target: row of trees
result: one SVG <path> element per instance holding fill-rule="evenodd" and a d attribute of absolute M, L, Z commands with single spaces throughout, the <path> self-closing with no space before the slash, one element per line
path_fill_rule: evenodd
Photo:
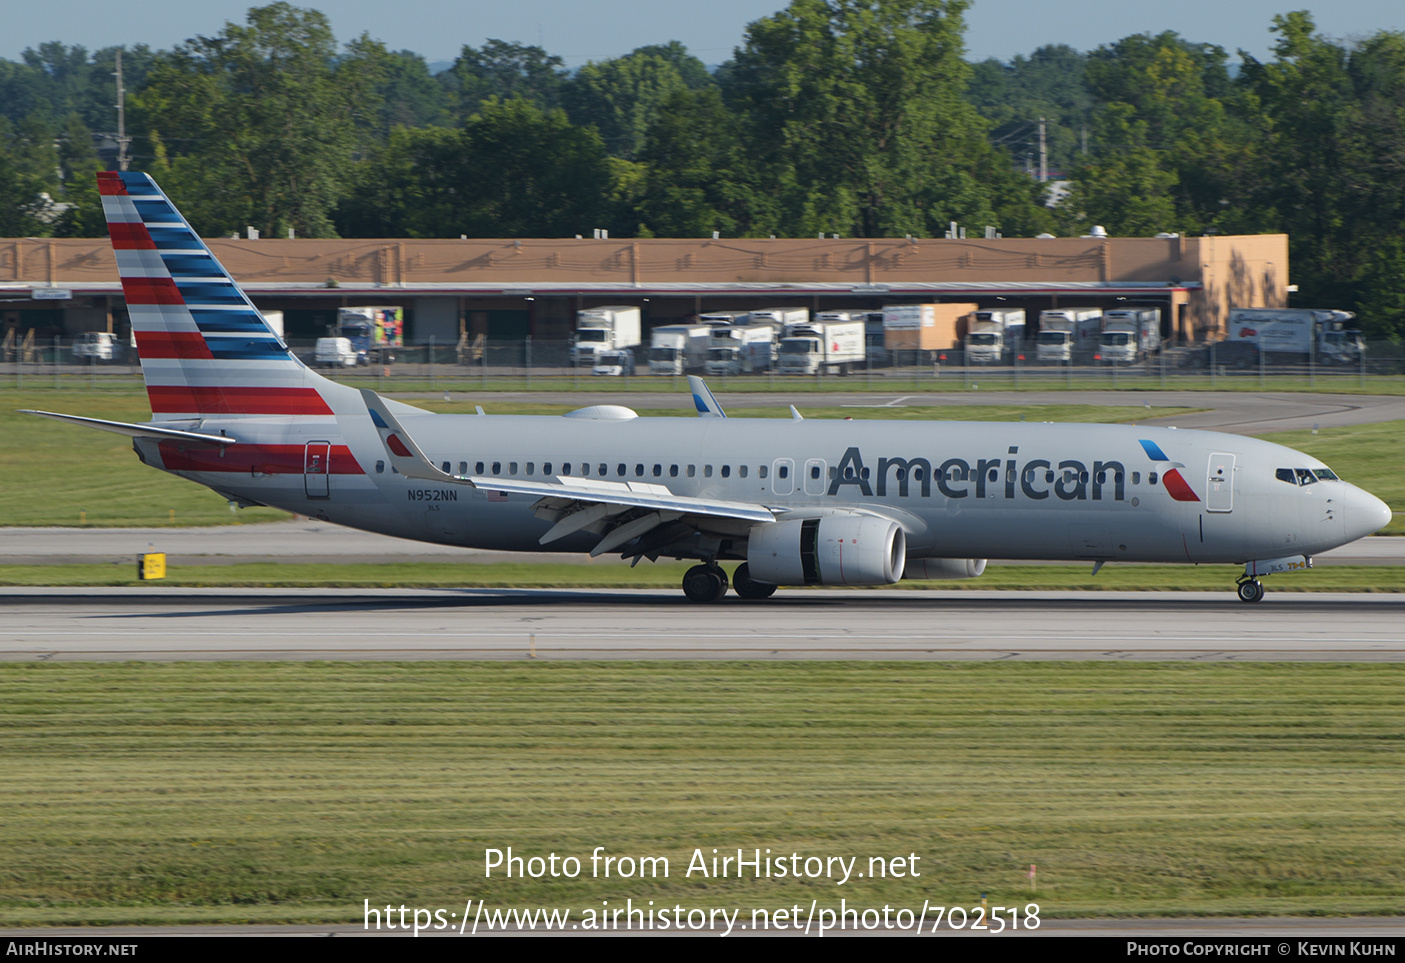
<path fill-rule="evenodd" d="M 940 236 L 950 221 L 1014 235 L 1078 233 L 1097 223 L 1113 234 L 1285 232 L 1291 236 L 1294 277 L 1307 301 L 1357 308 L 1369 331 L 1405 335 L 1405 35 L 1386 31 L 1352 44 L 1325 39 L 1302 11 L 1274 18 L 1274 57 L 1264 62 L 1168 34 L 1132 36 L 1085 54 L 1056 45 L 1007 62 L 967 63 L 963 56 L 964 0 L 793 0 L 785 9 L 751 24 L 733 59 L 711 72 L 676 41 L 569 72 L 542 48 L 494 41 L 464 49 L 451 68 L 434 75 L 421 57 L 363 36 L 339 47 L 324 15 L 282 3 L 251 9 L 245 22 L 158 53 L 142 46 L 122 52 L 134 167 L 153 172 L 202 234 L 231 233 L 249 225 L 276 236 L 567 236 L 603 226 L 615 236 L 783 235 Z M 92 173 L 112 162 L 114 48 L 92 54 L 54 42 L 0 66 L 0 235 L 103 233 Z M 1070 197 L 1052 209 L 1034 177 L 1039 120 L 1044 117 L 1050 167 L 1071 183 Z"/>

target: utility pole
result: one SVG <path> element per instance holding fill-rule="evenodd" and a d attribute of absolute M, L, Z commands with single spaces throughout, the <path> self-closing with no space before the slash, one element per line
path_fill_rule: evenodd
<path fill-rule="evenodd" d="M 1039 183 L 1047 183 L 1048 177 L 1047 155 L 1046 124 L 1045 118 L 1042 115 L 1039 119 L 1039 152 L 1040 156 L 1039 165 Z"/>
<path fill-rule="evenodd" d="M 127 171 L 130 159 L 127 152 L 131 139 L 125 132 L 125 89 L 123 84 L 122 61 L 122 52 L 120 48 L 115 53 L 115 72 L 117 94 L 118 130 L 117 140 L 118 146 L 118 162 L 120 171 Z"/>

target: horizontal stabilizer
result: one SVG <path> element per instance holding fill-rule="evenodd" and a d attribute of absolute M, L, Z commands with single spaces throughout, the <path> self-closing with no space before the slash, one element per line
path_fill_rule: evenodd
<path fill-rule="evenodd" d="M 237 439 L 220 435 L 211 435 L 147 424 L 132 424 L 22 408 L 21 412 L 82 425 L 132 437 L 179 441 L 191 445 L 222 447 L 235 444 Z"/>

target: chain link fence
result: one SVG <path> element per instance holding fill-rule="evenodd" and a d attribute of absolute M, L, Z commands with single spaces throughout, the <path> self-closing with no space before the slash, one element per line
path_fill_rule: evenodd
<path fill-rule="evenodd" d="M 753 391 L 866 390 L 904 392 L 995 390 L 1123 389 L 1302 390 L 1398 393 L 1405 389 L 1405 344 L 1372 340 L 1349 362 L 1320 363 L 1316 357 L 1282 358 L 1243 350 L 1244 346 L 1223 342 L 1185 347 L 1169 347 L 1130 363 L 1112 363 L 1086 358 L 1069 363 L 1038 363 L 1032 347 L 1012 351 L 1003 363 L 968 363 L 962 350 L 886 352 L 881 365 L 872 359 L 806 375 L 783 374 L 775 369 L 706 376 L 714 390 Z M 628 391 L 683 389 L 683 376 L 649 374 L 647 346 L 633 349 L 633 366 L 612 366 L 609 374 L 596 374 L 592 367 L 571 365 L 571 342 L 526 339 L 505 341 L 418 342 L 398 347 L 372 362 L 324 367 L 316 362 L 316 340 L 288 342 L 295 355 L 324 375 L 338 381 L 394 391 L 553 390 Z M 0 385 L 15 387 L 114 387 L 140 380 L 140 367 L 134 351 L 120 340 L 7 339 L 0 357 Z"/>

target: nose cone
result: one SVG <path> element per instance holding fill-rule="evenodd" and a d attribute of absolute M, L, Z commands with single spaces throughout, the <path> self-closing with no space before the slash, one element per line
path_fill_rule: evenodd
<path fill-rule="evenodd" d="M 1392 521 L 1392 511 L 1387 504 L 1372 494 L 1354 486 L 1348 485 L 1346 500 L 1345 522 L 1346 532 L 1351 539 L 1361 538 L 1379 531 Z"/>

